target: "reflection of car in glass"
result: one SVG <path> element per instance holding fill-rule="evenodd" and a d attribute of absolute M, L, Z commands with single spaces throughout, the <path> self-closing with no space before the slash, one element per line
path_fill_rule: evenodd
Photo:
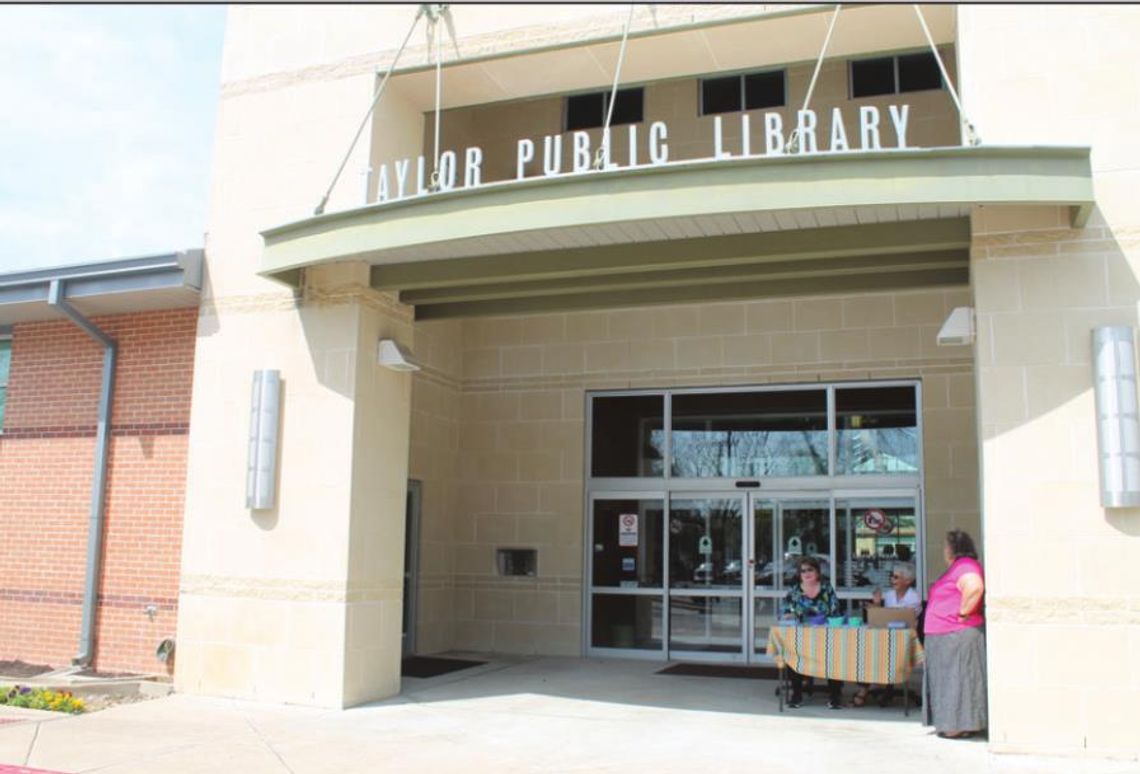
<path fill-rule="evenodd" d="M 783 559 L 783 577 L 782 586 L 787 587 L 795 585 L 799 561 L 802 556 L 797 554 L 786 554 Z M 755 583 L 759 586 L 773 586 L 774 562 L 766 562 L 764 566 L 757 569 Z M 832 577 L 830 561 L 828 556 L 816 554 L 815 558 L 819 561 L 823 578 L 830 581 Z"/>
<path fill-rule="evenodd" d="M 716 563 L 712 561 L 706 561 L 699 564 L 695 569 L 693 575 L 693 581 L 700 583 L 721 583 L 728 584 L 741 582 L 743 569 L 743 562 L 739 559 L 734 559 L 727 562 L 722 573 L 718 571 Z"/>

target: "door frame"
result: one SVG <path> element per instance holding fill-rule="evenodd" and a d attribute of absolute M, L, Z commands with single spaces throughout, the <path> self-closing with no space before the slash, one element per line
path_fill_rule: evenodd
<path fill-rule="evenodd" d="M 588 497 L 585 575 L 583 586 L 583 649 L 586 655 L 654 660 L 721 663 L 768 664 L 772 662 L 763 645 L 755 641 L 757 599 L 781 600 L 786 592 L 783 582 L 783 507 L 789 503 L 804 502 L 825 503 L 828 513 L 828 557 L 837 560 L 838 520 L 837 501 L 850 499 L 913 498 L 916 519 L 916 586 L 924 588 L 925 571 L 921 547 L 924 543 L 925 519 L 922 486 L 909 484 L 893 487 L 816 489 L 812 490 L 781 488 L 777 490 L 704 489 L 694 490 L 684 488 L 673 491 L 594 491 Z M 670 586 L 671 531 L 669 527 L 673 501 L 683 499 L 735 499 L 742 503 L 742 569 L 740 589 L 719 589 L 706 591 L 678 588 L 675 595 L 703 597 L 726 596 L 741 599 L 740 652 L 734 653 L 678 650 L 670 647 L 670 604 L 674 591 Z M 659 500 L 662 504 L 662 587 L 650 589 L 593 587 L 593 518 L 595 502 L 608 500 Z M 652 650 L 592 646 L 593 596 L 598 593 L 655 597 L 661 602 L 661 647 Z M 757 591 L 755 584 L 756 563 L 755 538 L 755 506 L 756 502 L 771 502 L 775 507 L 772 529 L 774 582 L 772 587 Z M 837 596 L 842 600 L 870 598 L 870 593 L 837 588 Z M 830 561 L 832 575 L 837 571 L 839 561 Z"/>
<path fill-rule="evenodd" d="M 418 615 L 418 580 L 422 491 L 422 481 L 410 478 L 407 483 L 405 522 L 405 541 L 402 604 L 404 608 L 402 618 L 401 656 L 409 656 L 415 652 Z"/>
<path fill-rule="evenodd" d="M 828 544 L 826 549 L 829 559 L 835 556 L 836 545 L 835 530 L 835 496 L 831 490 L 811 491 L 781 489 L 773 491 L 750 491 L 747 501 L 748 509 L 746 550 L 748 555 L 745 562 L 747 576 L 745 594 L 748 603 L 742 636 L 748 663 L 771 664 L 771 658 L 766 655 L 764 646 L 757 646 L 755 641 L 756 623 L 756 599 L 772 599 L 777 606 L 787 592 L 783 582 L 784 574 L 784 553 L 783 514 L 785 505 L 792 503 L 822 503 L 828 513 Z M 768 501 L 775 506 L 771 531 L 773 551 L 773 586 L 758 591 L 755 584 L 756 563 L 755 548 L 755 503 Z"/>
<path fill-rule="evenodd" d="M 736 588 L 719 588 L 708 590 L 677 588 L 675 596 L 706 597 L 724 597 L 740 599 L 741 619 L 739 634 L 740 647 L 737 652 L 683 650 L 670 648 L 671 624 L 664 628 L 663 644 L 666 660 L 738 664 L 748 663 L 749 655 L 745 640 L 748 629 L 750 599 L 749 590 L 752 580 L 747 558 L 750 553 L 751 527 L 751 492 L 739 490 L 695 491 L 680 489 L 667 494 L 665 512 L 665 560 L 664 593 L 665 623 L 670 624 L 671 601 L 675 591 L 670 586 L 671 559 L 669 522 L 673 500 L 738 500 L 741 504 L 741 558 L 742 568 L 740 585 Z"/>

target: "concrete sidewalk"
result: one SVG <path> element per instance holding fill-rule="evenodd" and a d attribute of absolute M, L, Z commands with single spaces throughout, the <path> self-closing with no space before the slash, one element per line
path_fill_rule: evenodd
<path fill-rule="evenodd" d="M 1138 763 L 989 755 L 984 741 L 943 741 L 921 726 L 916 711 L 905 719 L 900 708 L 827 710 L 823 693 L 799 710 L 778 714 L 773 681 L 658 675 L 659 662 L 537 658 L 493 661 L 483 666 L 429 679 L 405 679 L 401 697 L 350 710 L 335 711 L 176 695 L 86 715 L 28 719 L 0 725 L 0 763 L 66 772 L 126 773 L 256 772 L 288 773 L 405 771 L 426 772 L 661 772 L 736 771 L 770 774 L 841 771 L 894 772 L 1137 772 Z"/>

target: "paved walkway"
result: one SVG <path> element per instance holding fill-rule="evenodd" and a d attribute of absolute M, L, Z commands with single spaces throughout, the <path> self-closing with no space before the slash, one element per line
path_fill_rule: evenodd
<path fill-rule="evenodd" d="M 67 772 L 186 774 L 192 772 L 292 773 L 347 772 L 622 772 L 759 772 L 763 774 L 826 772 L 1057 772 L 1136 772 L 1136 763 L 989 755 L 985 742 L 940 740 L 919 724 L 917 712 L 905 719 L 900 708 L 827 710 L 822 692 L 801 709 L 778 714 L 772 681 L 657 675 L 661 663 L 538 658 L 505 660 L 431 679 L 405 679 L 402 696 L 344 712 L 177 695 L 80 716 L 36 717 L 0 725 L 0 764 Z"/>

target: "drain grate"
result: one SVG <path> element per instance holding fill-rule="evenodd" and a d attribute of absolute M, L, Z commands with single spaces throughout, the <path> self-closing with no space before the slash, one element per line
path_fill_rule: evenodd
<path fill-rule="evenodd" d="M 670 666 L 658 671 L 657 674 L 710 677 L 734 678 L 772 680 L 778 680 L 779 676 L 778 668 L 767 666 L 740 666 L 705 664 L 689 664 L 683 663 Z"/>

